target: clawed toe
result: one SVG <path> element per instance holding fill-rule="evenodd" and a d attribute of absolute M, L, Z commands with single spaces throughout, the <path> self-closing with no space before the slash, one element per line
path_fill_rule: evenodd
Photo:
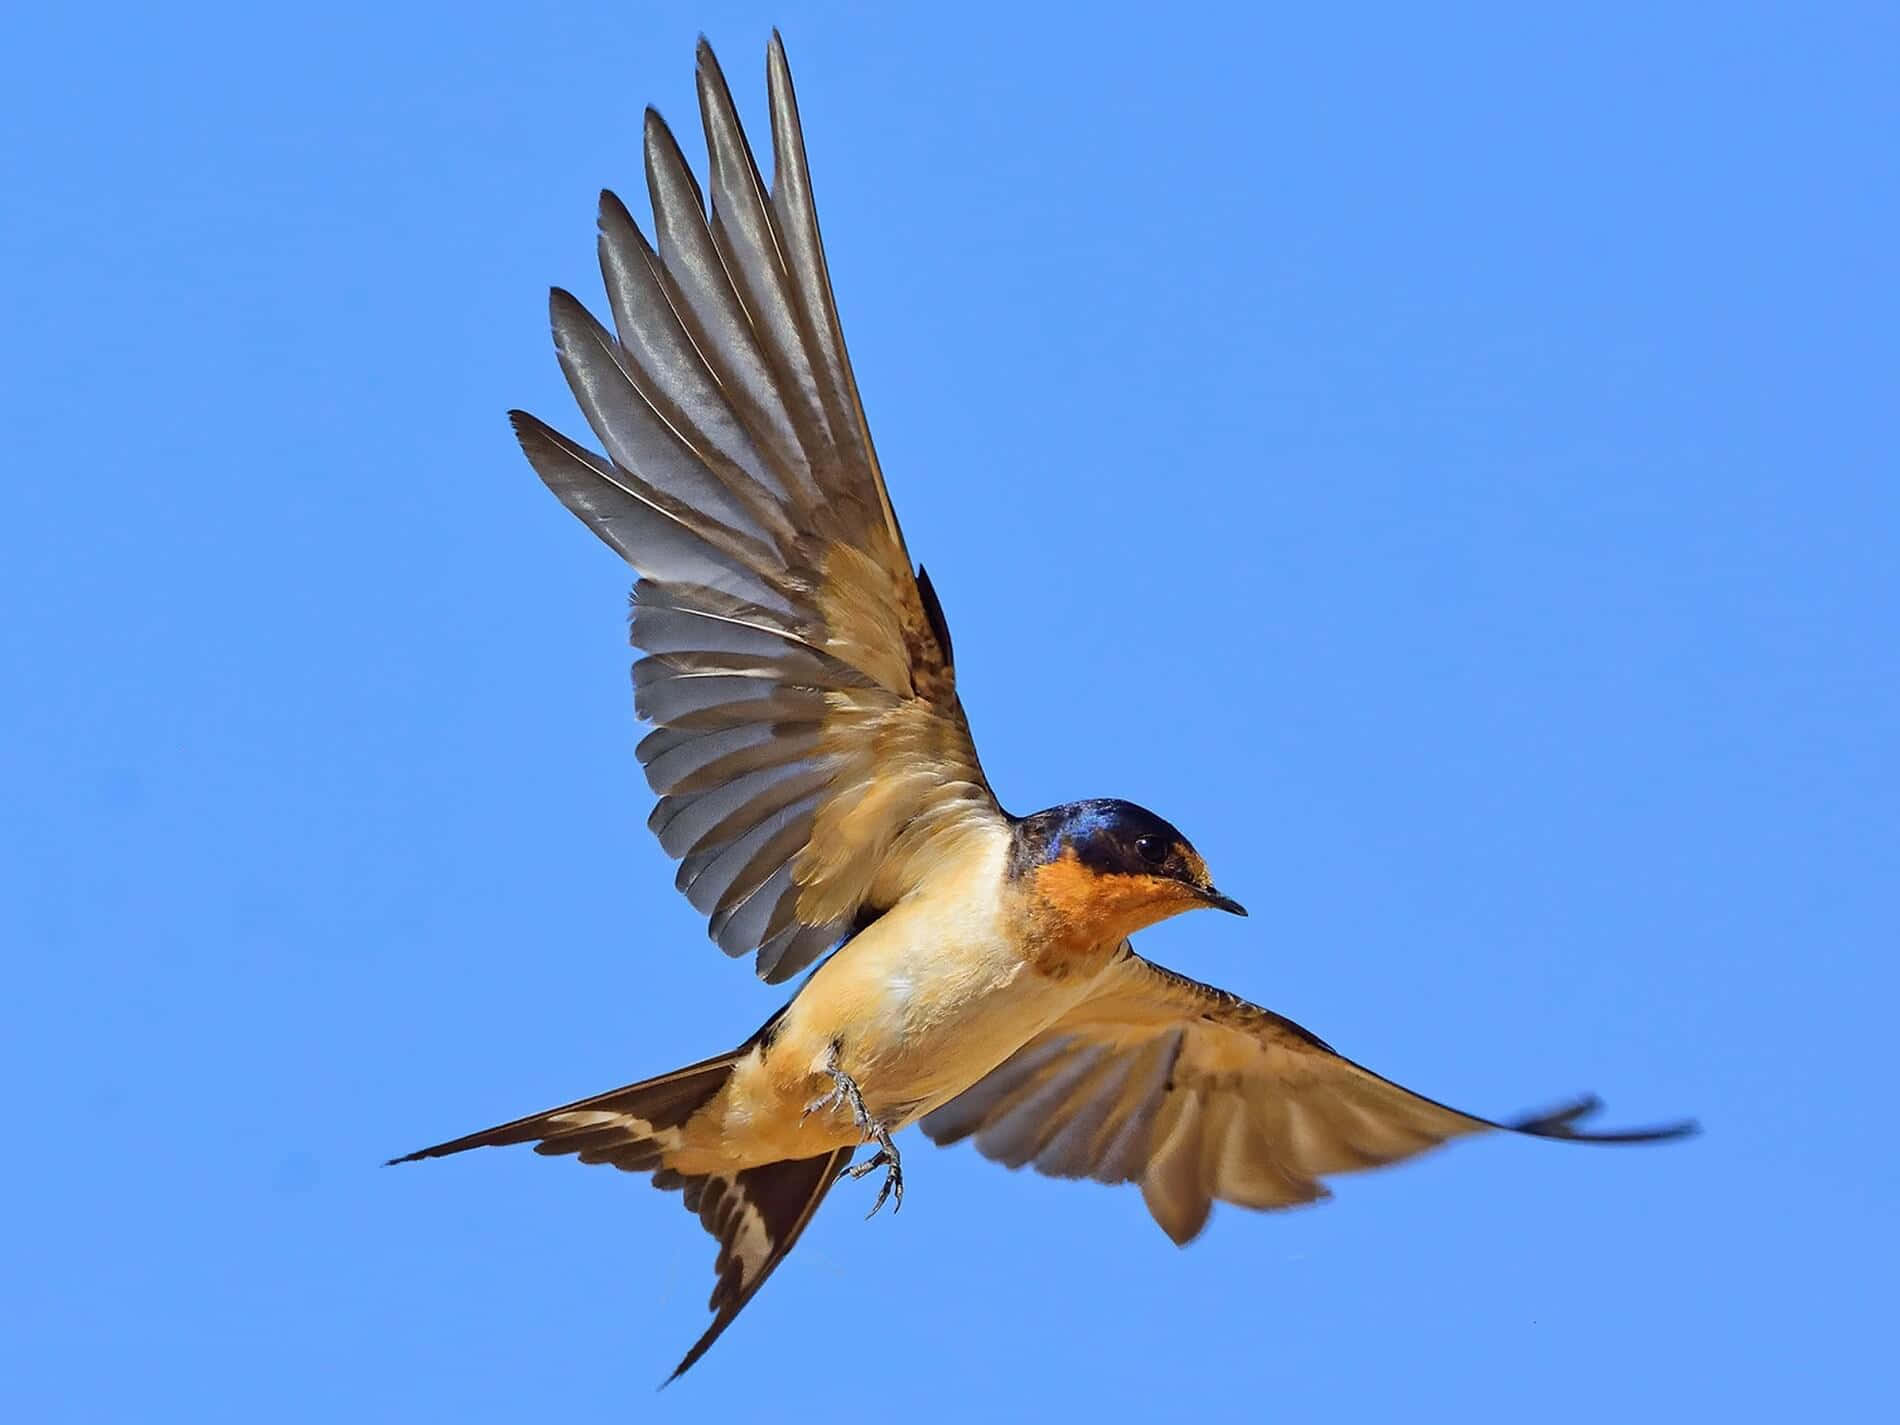
<path fill-rule="evenodd" d="M 808 1118 L 816 1113 L 823 1113 L 844 1102 L 844 1096 L 841 1086 L 834 1086 L 833 1089 L 808 1103 L 803 1109 L 801 1117 Z"/>
<path fill-rule="evenodd" d="M 867 1218 L 876 1215 L 888 1198 L 893 1203 L 893 1213 L 901 1208 L 903 1189 L 901 1159 L 888 1128 L 872 1116 L 855 1081 L 833 1063 L 825 1068 L 834 1083 L 830 1091 L 809 1103 L 804 1110 L 805 1117 L 843 1105 L 850 1106 L 857 1129 L 867 1141 L 877 1144 L 877 1152 L 864 1162 L 847 1167 L 843 1174 L 857 1180 L 882 1167 L 886 1169 L 886 1175 Z"/>
<path fill-rule="evenodd" d="M 826 1069 L 833 1081 L 833 1087 L 826 1093 L 806 1105 L 802 1115 L 807 1118 L 814 1113 L 824 1112 L 840 1105 L 849 1105 L 856 1127 L 869 1140 L 876 1136 L 877 1126 L 870 1113 L 855 1082 L 841 1070 L 833 1066 Z"/>
<path fill-rule="evenodd" d="M 886 1168 L 886 1175 L 867 1218 L 874 1217 L 888 1199 L 892 1201 L 893 1212 L 900 1210 L 903 1198 L 903 1178 L 900 1158 L 887 1133 L 879 1132 L 880 1146 L 878 1152 L 868 1159 L 847 1169 L 846 1174 L 854 1179 L 862 1178 L 880 1167 Z"/>

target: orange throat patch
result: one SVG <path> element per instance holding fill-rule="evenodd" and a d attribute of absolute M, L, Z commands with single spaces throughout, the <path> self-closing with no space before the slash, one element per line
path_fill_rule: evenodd
<path fill-rule="evenodd" d="M 1066 848 L 1058 858 L 1037 867 L 1027 883 L 1034 961 L 1045 973 L 1067 973 L 1110 951 L 1134 932 L 1204 903 L 1192 889 L 1178 881 L 1152 874 L 1100 874 L 1082 863 L 1072 848 Z"/>

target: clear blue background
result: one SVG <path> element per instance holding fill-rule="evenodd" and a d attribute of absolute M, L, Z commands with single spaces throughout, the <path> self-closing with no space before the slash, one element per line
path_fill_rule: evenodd
<path fill-rule="evenodd" d="M 1214 1420 L 1868 1418 L 1890 1404 L 1895 1246 L 1896 520 L 1896 24 L 1892 7 L 1636 7 L 1550 19 L 1525 9 L 1136 6 L 1056 21 L 1027 6 L 812 11 L 766 6 L 340 6 L 15 15 L 0 150 L 5 478 L 0 933 L 7 953 L 4 1393 L 20 1421 L 808 1418 L 884 1402 L 901 1421 L 1130 1413 Z M 652 1389 L 703 1325 L 711 1246 L 675 1203 L 633 1178 L 513 1151 L 386 1171 L 383 1156 L 696 1059 L 747 1034 L 782 998 L 712 951 L 645 828 L 623 647 L 624 570 L 538 487 L 505 430 L 511 403 L 577 428 L 545 334 L 545 285 L 591 293 L 594 190 L 611 183 L 641 206 L 638 112 L 651 99 L 693 136 L 692 39 L 710 33 L 759 132 L 763 46 L 772 21 L 787 29 L 845 321 L 898 506 L 955 627 L 966 700 L 993 780 L 1014 809 L 1114 792 L 1178 820 L 1254 918 L 1190 917 L 1142 938 L 1151 956 L 1269 1003 L 1421 1090 L 1497 1113 L 1596 1088 L 1621 1123 L 1700 1114 L 1703 1139 L 1649 1152 L 1488 1141 L 1340 1185 L 1332 1205 L 1269 1219 L 1226 1208 L 1190 1251 L 1171 1248 L 1132 1192 L 1020 1176 L 913 1136 L 906 1210 L 865 1225 L 866 1185 L 840 1191 L 785 1269 L 702 1366 L 664 1396 Z"/>

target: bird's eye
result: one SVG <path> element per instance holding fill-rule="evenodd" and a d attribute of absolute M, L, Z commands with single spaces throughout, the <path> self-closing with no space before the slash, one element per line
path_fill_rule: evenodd
<path fill-rule="evenodd" d="M 1167 859 L 1168 848 L 1160 837 L 1148 835 L 1137 838 L 1134 844 L 1136 851 L 1144 860 L 1153 865 L 1159 865 Z"/>

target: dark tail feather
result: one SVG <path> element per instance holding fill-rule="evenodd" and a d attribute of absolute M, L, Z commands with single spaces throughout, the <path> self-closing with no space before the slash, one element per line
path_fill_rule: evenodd
<path fill-rule="evenodd" d="M 715 1265 L 717 1282 L 709 1303 L 716 1317 L 663 1384 L 670 1384 L 704 1355 L 793 1247 L 826 1194 L 848 1164 L 854 1150 L 848 1147 L 812 1158 L 784 1161 L 721 1175 L 687 1176 L 664 1169 L 653 1175 L 654 1187 L 681 1190 L 685 1207 L 694 1212 L 721 1246 Z"/>
<path fill-rule="evenodd" d="M 679 1145 L 683 1124 L 718 1094 L 738 1060 L 752 1047 L 751 1042 L 737 1050 L 661 1076 L 390 1159 L 392 1164 L 450 1155 L 474 1148 L 532 1142 L 539 1154 L 575 1154 L 585 1163 L 607 1163 L 624 1170 L 652 1172 L 655 1187 L 678 1191 L 720 1245 L 715 1267 L 717 1281 L 709 1304 L 715 1319 L 668 1378 L 668 1384 L 694 1364 L 712 1345 L 794 1245 L 823 1198 L 850 1160 L 854 1149 L 713 1175 L 684 1175 L 665 1165 L 668 1152 Z"/>
<path fill-rule="evenodd" d="M 473 1148 L 534 1142 L 537 1153 L 554 1155 L 574 1153 L 587 1163 L 608 1163 L 629 1171 L 650 1171 L 660 1166 L 661 1155 L 676 1144 L 681 1126 L 720 1091 L 745 1047 L 676 1071 L 391 1159 L 390 1165 L 455 1154 Z"/>

